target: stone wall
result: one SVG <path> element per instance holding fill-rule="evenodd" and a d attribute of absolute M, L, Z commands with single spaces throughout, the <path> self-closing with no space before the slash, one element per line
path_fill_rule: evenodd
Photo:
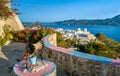
<path fill-rule="evenodd" d="M 54 33 L 53 35 L 49 35 L 44 38 L 43 39 L 44 45 L 45 45 L 44 49 L 42 53 L 42 56 L 46 59 L 52 61 L 56 64 L 57 68 L 58 69 L 65 72 L 68 76 L 120 76 L 120 61 L 118 60 L 116 60 L 104 57 L 93 55 L 85 53 L 79 52 L 72 50 L 70 50 L 63 48 L 55 46 L 52 44 L 50 43 L 52 42 L 56 42 L 54 41 L 56 37 L 54 36 L 56 36 Z M 50 38 L 52 37 L 52 39 L 48 39 Z"/>
<path fill-rule="evenodd" d="M 54 35 L 49 36 L 48 41 L 50 41 L 50 44 L 54 44 L 52 45 L 57 46 L 57 44 L 56 33 L 52 34 Z"/>

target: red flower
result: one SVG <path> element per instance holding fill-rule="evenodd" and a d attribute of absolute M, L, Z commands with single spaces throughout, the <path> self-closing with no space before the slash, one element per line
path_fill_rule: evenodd
<path fill-rule="evenodd" d="M 40 51 L 44 50 L 42 49 L 41 47 Z"/>
<path fill-rule="evenodd" d="M 26 40 L 21 40 L 22 43 L 26 43 Z"/>
<path fill-rule="evenodd" d="M 23 59 L 28 59 L 30 56 L 30 54 L 24 54 L 22 58 Z"/>

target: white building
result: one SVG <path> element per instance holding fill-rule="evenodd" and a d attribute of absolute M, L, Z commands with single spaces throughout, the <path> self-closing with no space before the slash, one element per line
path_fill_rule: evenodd
<path fill-rule="evenodd" d="M 94 35 L 89 32 L 86 28 L 83 30 L 82 31 L 79 27 L 77 30 L 64 30 L 61 28 L 57 29 L 54 31 L 61 32 L 64 38 L 69 39 L 76 38 L 80 40 L 81 42 L 86 43 L 92 41 L 90 40 L 95 40 L 96 38 Z"/>

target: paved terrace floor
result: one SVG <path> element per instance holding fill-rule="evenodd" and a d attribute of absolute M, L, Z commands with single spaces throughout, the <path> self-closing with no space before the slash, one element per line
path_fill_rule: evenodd
<path fill-rule="evenodd" d="M 0 76 L 13 76 L 13 73 L 12 68 L 15 63 L 17 63 L 18 59 L 21 58 L 22 54 L 23 56 L 23 52 L 25 48 L 25 44 L 24 43 L 12 42 L 11 43 L 7 45 L 2 47 L 0 45 Z M 57 70 L 57 76 L 67 76 L 64 72 Z"/>

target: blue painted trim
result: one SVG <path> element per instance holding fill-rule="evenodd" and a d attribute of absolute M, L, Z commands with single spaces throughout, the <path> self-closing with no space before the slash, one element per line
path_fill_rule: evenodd
<path fill-rule="evenodd" d="M 16 76 L 22 76 L 20 74 L 16 72 L 16 67 L 18 63 L 16 63 L 13 68 L 13 72 L 14 72 Z"/>
<path fill-rule="evenodd" d="M 51 43 L 46 40 L 43 41 L 45 45 L 46 46 L 48 47 L 53 46 Z"/>
<path fill-rule="evenodd" d="M 105 63 L 106 64 L 110 64 L 113 59 L 100 56 L 90 54 L 81 52 L 73 51 L 75 52 L 72 52 L 68 53 L 68 54 L 79 57 L 84 58 L 91 60 L 93 60 L 97 62 Z"/>
<path fill-rule="evenodd" d="M 43 38 L 49 38 L 51 36 L 49 35 L 48 35 Z"/>
<path fill-rule="evenodd" d="M 106 64 L 110 64 L 111 63 L 113 59 L 105 57 L 95 55 L 81 52 L 76 51 L 72 52 L 68 53 L 68 54 L 78 57 L 85 58 L 91 60 L 95 60 L 93 61 L 100 62 Z M 44 40 L 45 45 L 46 47 L 55 46 L 51 44 L 50 43 L 48 40 Z M 47 38 L 51 35 L 49 35 L 44 38 Z"/>

